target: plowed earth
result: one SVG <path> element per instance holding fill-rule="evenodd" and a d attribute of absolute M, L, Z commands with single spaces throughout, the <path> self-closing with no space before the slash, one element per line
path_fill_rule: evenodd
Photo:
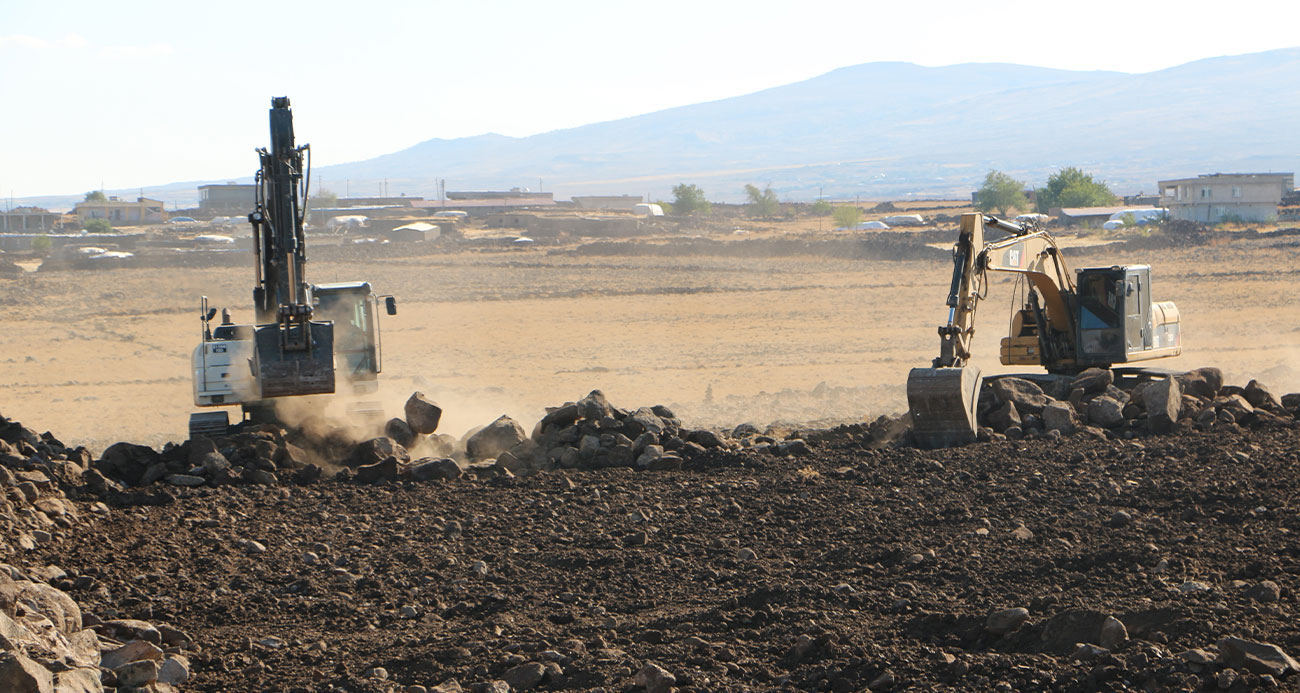
<path fill-rule="evenodd" d="M 810 457 L 788 458 L 724 452 L 693 458 L 677 472 L 596 471 L 540 474 L 525 478 L 362 487 L 338 480 L 287 488 L 243 487 L 154 492 L 153 505 L 126 506 L 39 549 L 37 559 L 98 578 L 96 588 L 72 594 L 89 613 L 170 623 L 188 632 L 200 646 L 186 690 L 388 691 L 455 680 L 468 689 L 521 664 L 555 662 L 538 690 L 633 690 L 635 673 L 651 661 L 675 675 L 679 690 L 1217 690 L 1224 676 L 1214 664 L 1199 672 L 1175 655 L 1231 635 L 1265 641 L 1300 655 L 1296 599 L 1300 530 L 1296 493 L 1300 435 L 1294 427 L 1248 432 L 1231 425 L 1210 432 L 1112 442 L 1078 435 L 1061 440 L 995 441 L 954 450 L 870 449 L 851 440 L 818 446 Z M 1118 617 L 1132 640 L 1087 662 L 1072 661 L 1075 642 L 1095 641 L 1095 634 L 1058 625 L 1071 610 Z M 1029 621 L 1008 635 L 995 635 L 985 626 L 989 613 L 1011 607 L 1028 608 Z M 1279 602 L 1252 602 L 1245 593 L 1266 578 L 1281 586 Z M 1243 669 L 1228 677 L 1228 688 L 1241 691 L 1271 682 Z M 250 553 L 243 540 L 264 544 L 265 553 Z M 1130 514 L 1130 523 L 1112 521 L 1117 510 Z M 1295 675 L 1275 683 L 1295 688 Z M 382 666 L 388 678 L 367 675 Z"/>

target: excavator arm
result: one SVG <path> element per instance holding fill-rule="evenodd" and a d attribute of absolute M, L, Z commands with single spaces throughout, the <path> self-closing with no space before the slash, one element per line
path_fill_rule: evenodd
<path fill-rule="evenodd" d="M 985 295 L 988 271 L 1012 272 L 1024 275 L 1033 287 L 1026 309 L 1034 314 L 1044 340 L 1043 353 L 1066 357 L 1050 334 L 1071 334 L 1074 327 L 1065 295 L 1073 293 L 1073 283 L 1054 239 L 1045 231 L 980 214 L 963 214 L 954 254 L 954 268 L 947 301 L 948 321 L 939 327 L 940 351 L 931 368 L 912 369 L 908 381 L 908 398 L 917 442 L 930 448 L 972 442 L 976 435 L 975 410 L 981 378 L 978 368 L 969 363 L 977 309 Z M 985 227 L 995 228 L 1011 234 L 1010 238 L 992 242 L 985 242 Z"/>

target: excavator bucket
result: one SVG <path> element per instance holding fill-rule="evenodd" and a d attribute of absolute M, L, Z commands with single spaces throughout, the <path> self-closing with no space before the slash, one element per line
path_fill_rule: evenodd
<path fill-rule="evenodd" d="M 981 380 L 980 368 L 972 366 L 959 367 L 915 368 L 910 371 L 907 383 L 907 395 L 914 437 L 919 446 L 927 448 L 947 447 L 975 442 L 977 429 L 976 408 Z"/>
<path fill-rule="evenodd" d="M 274 324 L 259 326 L 254 331 L 255 346 L 253 367 L 261 390 L 260 395 L 264 398 L 318 394 L 332 394 L 335 390 L 335 370 L 333 348 L 333 324 L 326 322 L 309 322 L 310 338 L 309 347 L 301 350 L 286 350 L 283 344 L 280 325 Z"/>

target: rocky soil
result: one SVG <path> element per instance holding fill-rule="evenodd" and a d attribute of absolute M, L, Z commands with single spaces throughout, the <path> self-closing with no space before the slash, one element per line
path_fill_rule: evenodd
<path fill-rule="evenodd" d="M 21 670 L 36 678 L 98 667 L 101 687 L 142 683 L 144 689 L 354 691 L 487 690 L 1245 690 L 1300 687 L 1299 540 L 1297 398 L 1275 397 L 1259 384 L 1235 388 L 1207 369 L 1169 379 L 1117 384 L 1102 377 L 991 384 L 981 406 L 985 443 L 930 452 L 909 446 L 897 420 L 818 431 L 691 431 L 664 408 L 618 409 L 596 393 L 556 408 L 529 433 L 506 418 L 460 440 L 436 434 L 436 415 L 417 399 L 383 437 L 354 444 L 325 434 L 260 429 L 161 450 L 116 445 L 97 457 L 9 422 L 0 431 L 5 489 L 5 574 L 25 591 L 59 595 L 0 600 L 6 618 L 64 634 L 66 648 L 46 651 L 9 635 L 0 672 Z"/>

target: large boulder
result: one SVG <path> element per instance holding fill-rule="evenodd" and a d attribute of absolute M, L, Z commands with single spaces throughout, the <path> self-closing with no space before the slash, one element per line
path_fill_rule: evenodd
<path fill-rule="evenodd" d="M 1254 641 L 1236 637 L 1226 637 L 1219 640 L 1217 661 L 1221 664 L 1236 669 L 1245 669 L 1256 674 L 1280 677 L 1300 670 L 1300 664 L 1277 646 L 1270 643 Z"/>
<path fill-rule="evenodd" d="M 1109 369 L 1091 368 L 1082 372 L 1073 378 L 1069 385 L 1069 390 L 1082 390 L 1087 395 L 1104 393 L 1113 383 L 1113 373 Z"/>
<path fill-rule="evenodd" d="M 1222 371 L 1217 368 L 1208 367 L 1193 370 L 1175 376 L 1182 391 L 1195 396 L 1212 399 L 1216 397 L 1224 382 Z"/>
<path fill-rule="evenodd" d="M 523 429 L 517 422 L 507 415 L 503 415 L 487 426 L 470 436 L 466 442 L 466 449 L 470 458 L 477 460 L 495 458 L 504 452 L 513 448 L 527 438 Z M 584 399 L 589 399 L 594 395 L 599 395 L 602 401 L 604 396 L 596 391 Z"/>
<path fill-rule="evenodd" d="M 1043 408 L 1053 401 L 1051 397 L 1047 396 L 1037 384 L 1024 379 L 1007 377 L 994 380 L 992 386 L 993 390 L 999 401 L 1005 403 L 1010 402 L 1014 404 L 1017 410 L 1021 415 L 1028 414 L 1041 415 Z"/>
<path fill-rule="evenodd" d="M 380 463 L 390 457 L 395 457 L 402 462 L 409 461 L 409 454 L 405 448 L 390 438 L 384 436 L 370 439 L 357 444 L 343 463 L 350 467 L 358 467 Z"/>
<path fill-rule="evenodd" d="M 1274 409 L 1280 405 L 1277 400 L 1268 388 L 1257 380 L 1251 379 L 1241 394 L 1252 406 L 1257 408 Z"/>
<path fill-rule="evenodd" d="M 1123 422 L 1123 404 L 1110 396 L 1103 395 L 1093 398 L 1087 405 L 1087 418 L 1090 424 L 1109 428 L 1116 426 Z"/>
<path fill-rule="evenodd" d="M 422 393 L 417 391 L 410 396 L 404 406 L 405 422 L 415 434 L 429 435 L 435 432 L 440 422 L 442 411 L 440 407 Z"/>
<path fill-rule="evenodd" d="M 605 417 L 613 416 L 613 408 L 601 390 L 594 390 L 576 403 L 579 416 L 590 421 L 597 421 Z"/>
<path fill-rule="evenodd" d="M 1148 416 L 1148 424 L 1153 432 L 1162 433 L 1172 432 L 1177 422 L 1182 406 L 1181 390 L 1178 381 L 1174 378 L 1170 377 L 1153 382 L 1142 391 L 1142 396 Z"/>
<path fill-rule="evenodd" d="M 384 433 L 386 437 L 390 438 L 400 445 L 409 449 L 413 447 L 416 442 L 416 435 L 412 429 L 406 421 L 400 418 L 392 418 L 385 424 Z"/>
<path fill-rule="evenodd" d="M 1053 402 L 1044 407 L 1042 414 L 1045 430 L 1057 430 L 1064 434 L 1069 434 L 1075 432 L 1077 425 L 1077 419 L 1074 407 L 1068 403 L 1058 402 Z"/>
<path fill-rule="evenodd" d="M 130 485 L 138 485 L 148 469 L 162 461 L 161 455 L 149 447 L 120 441 L 106 449 L 100 459 L 93 466 L 106 476 L 123 481 Z"/>
<path fill-rule="evenodd" d="M 439 479 L 450 480 L 459 478 L 464 471 L 454 459 L 446 458 L 439 459 L 425 458 L 415 462 L 410 469 L 411 479 L 417 481 L 429 481 Z"/>

